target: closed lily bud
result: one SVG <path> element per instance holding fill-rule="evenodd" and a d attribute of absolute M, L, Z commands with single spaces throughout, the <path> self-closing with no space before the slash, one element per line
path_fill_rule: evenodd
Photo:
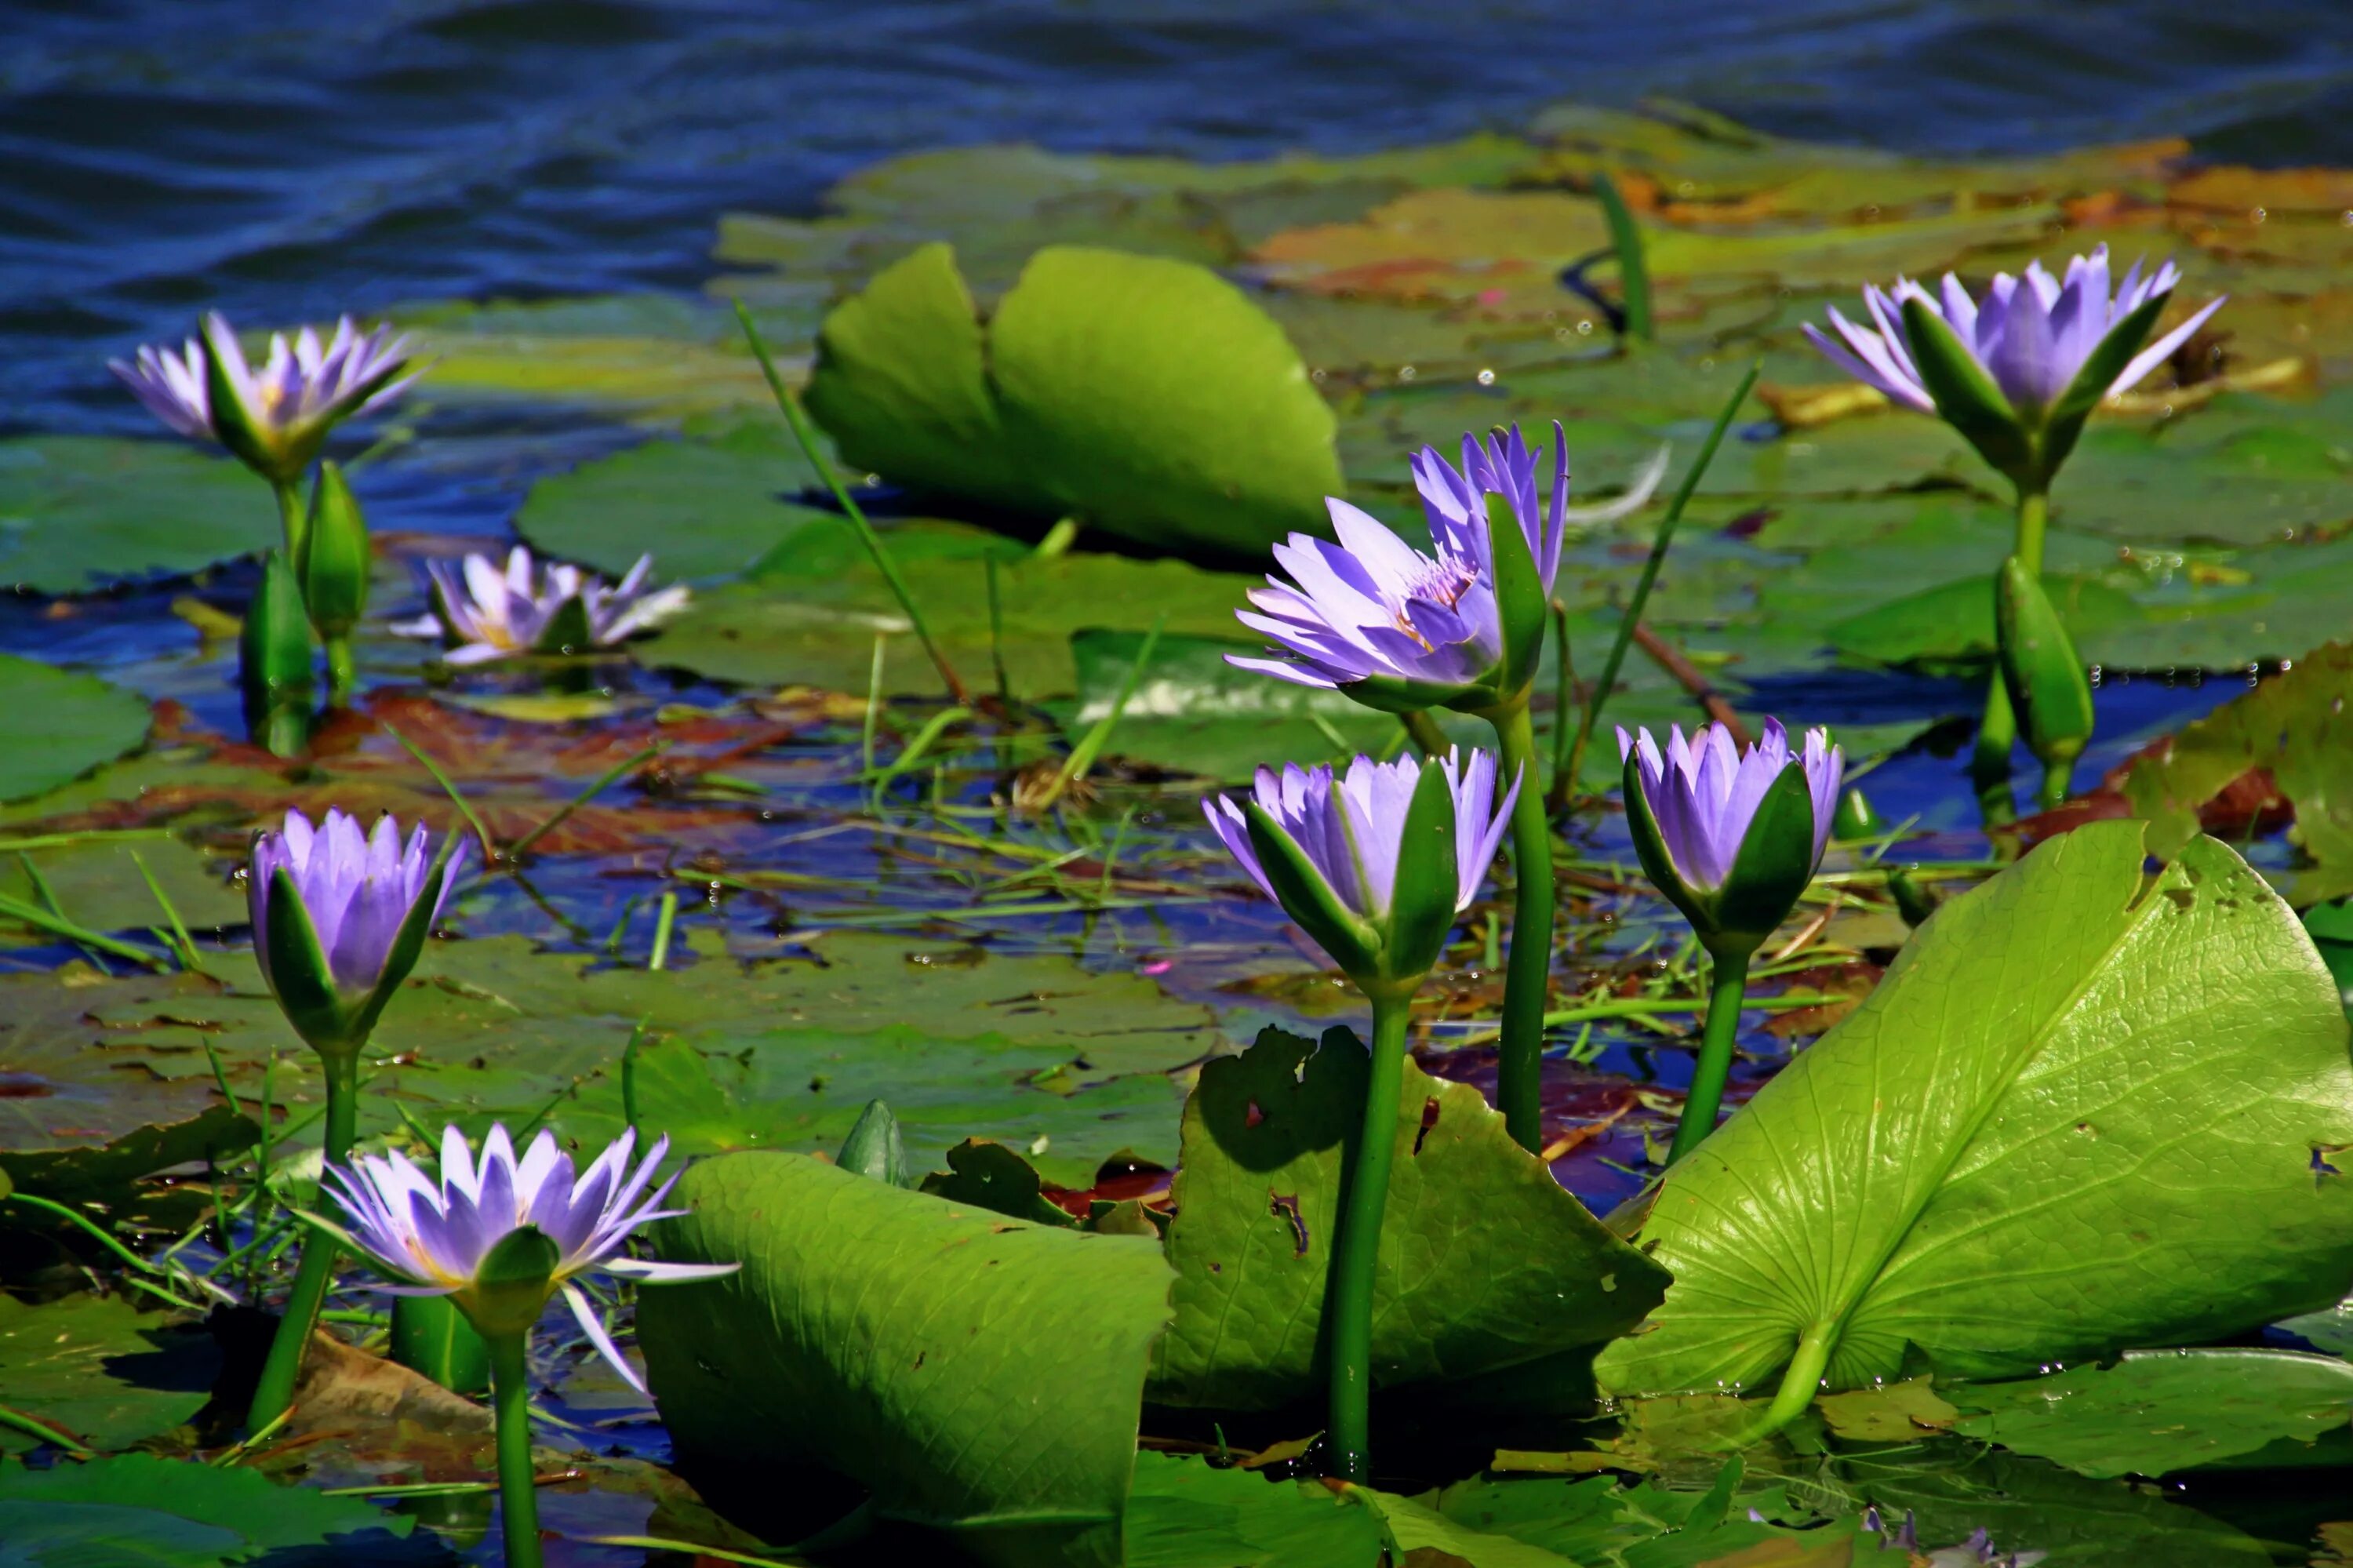
<path fill-rule="evenodd" d="M 2006 560 L 1997 578 L 1997 620 L 2001 673 L 2012 711 L 2030 749 L 2045 768 L 2044 804 L 2052 807 L 2065 799 L 2073 766 L 2094 732 L 2094 706 L 2087 672 L 2039 577 L 2014 555 Z"/>
<path fill-rule="evenodd" d="M 396 821 L 387 813 L 364 835 L 354 818 L 331 809 L 317 828 L 300 811 L 289 811 L 282 829 L 258 833 L 251 853 L 248 893 L 257 956 L 263 976 L 298 1034 L 322 1054 L 355 1052 L 364 1044 L 388 999 L 412 970 L 446 897 L 463 848 L 453 834 L 435 861 L 427 859 L 427 834 L 419 823 L 404 843 Z"/>
<path fill-rule="evenodd" d="M 311 624 L 296 574 L 282 554 L 273 550 L 265 556 L 260 582 L 248 604 L 239 639 L 239 682 L 250 705 L 268 705 L 299 696 L 313 682 L 314 646 Z"/>
<path fill-rule="evenodd" d="M 1743 753 L 1722 726 L 1702 726 L 1687 742 L 1678 726 L 1663 748 L 1648 731 L 1618 733 L 1624 764 L 1624 800 L 1634 844 L 1645 873 L 1686 917 L 1713 957 L 1746 959 L 1786 917 L 1819 867 L 1829 838 L 1843 769 L 1842 753 L 1820 728 L 1809 731 L 1802 754 L 1792 753 L 1784 726 L 1768 718 L 1762 739 Z"/>
<path fill-rule="evenodd" d="M 1465 762 L 1456 751 L 1425 764 L 1408 757 L 1387 764 L 1359 756 L 1341 776 L 1329 766 L 1258 769 L 1252 797 L 1240 805 L 1227 796 L 1204 800 L 1208 821 L 1241 866 L 1367 995 L 1409 995 L 1436 963 L 1455 917 L 1474 895 L 1497 850 L 1523 781 L 1517 778 L 1496 803 L 1493 755 L 1474 748 Z"/>
<path fill-rule="evenodd" d="M 459 1128 L 446 1128 L 437 1183 L 401 1153 L 356 1157 L 348 1168 L 329 1166 L 330 1189 L 351 1223 L 349 1240 L 405 1294 L 447 1297 L 486 1339 L 524 1335 L 560 1291 L 587 1338 L 628 1383 L 642 1393 L 646 1387 L 607 1333 L 596 1309 L 573 1281 L 592 1271 L 649 1284 L 713 1278 L 734 1273 L 739 1266 L 660 1263 L 630 1258 L 621 1251 L 629 1234 L 651 1221 L 684 1213 L 661 1208 L 674 1178 L 648 1192 L 669 1147 L 660 1138 L 632 1171 L 633 1132 L 625 1132 L 580 1175 L 546 1129 L 519 1159 L 504 1126 L 491 1127 L 478 1163 Z"/>
<path fill-rule="evenodd" d="M 372 550 L 365 518 L 339 465 L 329 460 L 321 463 L 296 566 L 310 619 L 322 637 L 334 641 L 348 637 L 364 617 L 368 596 Z"/>

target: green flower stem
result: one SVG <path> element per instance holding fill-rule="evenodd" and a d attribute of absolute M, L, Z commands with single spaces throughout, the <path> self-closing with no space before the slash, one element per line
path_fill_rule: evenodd
<path fill-rule="evenodd" d="M 1998 662 L 1990 676 L 1985 707 L 1972 758 L 1970 772 L 1987 823 L 1993 826 L 2011 821 L 2015 810 L 2010 789 L 2010 758 L 2017 733 L 2016 721 Z M 2048 520 L 2048 493 L 2021 486 L 2018 492 L 2016 533 L 2013 552 L 2029 571 L 2039 577 L 2043 567 Z"/>
<path fill-rule="evenodd" d="M 355 688 L 357 679 L 356 663 L 350 635 L 327 635 L 323 640 L 329 675 L 328 699 L 331 705 L 340 707 L 345 705 Z"/>
<path fill-rule="evenodd" d="M 1736 1446 L 1743 1447 L 1760 1441 L 1791 1423 L 1811 1404 L 1827 1368 L 1837 1324 L 1817 1322 L 1801 1335 L 1774 1400 L 1760 1421 L 1741 1435 Z"/>
<path fill-rule="evenodd" d="M 1412 987 L 1403 987 L 1391 993 L 1373 995 L 1374 1026 L 1370 1075 L 1360 1137 L 1346 1182 L 1332 1278 L 1328 1426 L 1335 1475 L 1360 1485 L 1369 1481 L 1369 1407 L 1372 1308 L 1378 1251 L 1397 1133 Z"/>
<path fill-rule="evenodd" d="M 340 1249 L 322 1234 L 313 1234 L 304 1244 L 287 1306 L 272 1341 L 248 1416 L 247 1430 L 258 1433 L 280 1418 L 290 1406 L 303 1356 L 333 1278 Z M 332 1164 L 346 1162 L 355 1130 L 359 1049 L 355 1047 L 334 1054 L 321 1054 L 326 1071 L 325 1159 Z"/>
<path fill-rule="evenodd" d="M 1715 1128 L 1732 1061 L 1751 954 L 1715 955 L 1709 1003 L 1694 1075 L 1667 1160 L 1669 1167 L 1681 1160 Z"/>
<path fill-rule="evenodd" d="M 1529 712 L 1525 695 L 1518 703 L 1487 715 L 1496 730 L 1500 748 L 1499 789 L 1507 789 L 1515 774 L 1521 782 L 1512 821 L 1515 904 L 1502 1019 L 1497 1101 L 1513 1140 L 1532 1153 L 1541 1148 L 1540 1075 L 1555 903 L 1555 886 L 1550 835 Z"/>
<path fill-rule="evenodd" d="M 307 529 L 307 514 L 298 482 L 292 481 L 272 482 L 281 521 L 286 557 L 290 567 L 298 563 Z"/>
<path fill-rule="evenodd" d="M 535 1494 L 535 1475 L 531 1439 L 526 1333 L 489 1336 L 496 1433 L 496 1445 L 504 1560 L 509 1568 L 541 1568 L 543 1562 Z"/>

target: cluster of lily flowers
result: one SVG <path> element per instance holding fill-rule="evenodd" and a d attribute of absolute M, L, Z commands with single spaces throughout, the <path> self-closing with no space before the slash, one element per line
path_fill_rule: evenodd
<path fill-rule="evenodd" d="M 1450 708 L 1492 724 L 1498 747 L 1259 771 L 1248 795 L 1204 800 L 1208 822 L 1240 866 L 1372 1001 L 1377 1058 L 1403 1055 L 1405 1012 L 1512 832 L 1515 875 L 1545 895 L 1520 904 L 1504 1012 L 1505 1075 L 1498 1098 L 1533 1095 L 1550 928 L 1549 840 L 1532 769 L 1526 712 L 1548 607 L 1572 521 L 1565 435 L 1556 424 L 1548 490 L 1538 482 L 1545 457 L 1515 429 L 1462 441 L 1459 462 L 1427 448 L 1411 463 L 1432 547 L 1425 553 L 1347 503 L 1330 501 L 1333 540 L 1296 533 L 1273 551 L 1280 567 L 1240 617 L 1271 645 L 1237 667 L 1343 694 L 1380 711 Z M 504 1128 L 492 1128 L 478 1159 L 456 1128 L 445 1133 L 436 1180 L 402 1154 L 352 1155 L 349 1072 L 387 1001 L 411 970 L 459 866 L 454 839 L 431 859 L 427 833 L 331 813 L 316 826 L 298 811 L 256 840 L 250 872 L 252 919 L 265 978 L 294 1026 L 330 1065 L 327 1170 L 348 1228 L 316 1222 L 409 1294 L 446 1296 L 493 1345 L 516 1346 L 559 1293 L 601 1353 L 639 1385 L 575 1281 L 595 1271 L 650 1284 L 707 1279 L 733 1269 L 630 1258 L 627 1239 L 665 1211 L 664 1139 L 638 1159 L 627 1134 L 579 1171 L 544 1130 L 518 1156 Z M 2036 265 L 1974 300 L 1949 276 L 1938 294 L 1907 281 L 1866 294 L 1869 330 L 1833 313 L 1822 352 L 1899 403 L 1943 414 L 2029 495 L 2040 497 L 2092 408 L 2162 364 L 2216 307 L 2147 344 L 2177 274 L 2130 272 L 2112 295 L 2105 250 L 2073 262 L 2063 283 Z M 1820 728 L 1796 739 L 1773 719 L 1744 747 L 1726 728 L 1617 731 L 1626 809 L 1640 862 L 1712 956 L 1717 993 L 1671 1165 L 1714 1128 L 1749 958 L 1788 916 L 1826 855 L 1845 758 Z M 180 355 L 148 349 L 118 371 L 174 429 L 218 441 L 279 484 L 308 462 L 336 419 L 382 404 L 411 381 L 400 340 L 341 323 L 331 339 L 278 337 L 257 372 L 216 315 Z M 647 559 L 615 585 L 515 548 L 502 565 L 480 555 L 429 567 L 433 613 L 396 630 L 443 641 L 451 664 L 612 645 L 683 608 L 685 589 L 649 590 Z M 1383 1193 L 1350 1194 L 1335 1255 L 1332 1442 L 1344 1475 L 1364 1475 L 1366 1366 L 1343 1364 L 1347 1344 L 1366 1342 L 1372 1258 Z M 1388 1148 L 1398 1101 L 1370 1095 L 1362 1148 Z M 1884 1544 L 1919 1552 L 1910 1520 L 1891 1531 L 1873 1514 L 1867 1527 Z M 253 1424 L 276 1417 L 290 1383 L 266 1378 Z M 1980 1534 L 1953 1562 L 2005 1563 Z M 290 1309 L 280 1339 L 306 1342 L 311 1323 Z M 537 1560 L 510 1519 L 512 1560 Z M 1520 1086 L 1512 1084 L 1514 1033 L 1525 1034 Z"/>
<path fill-rule="evenodd" d="M 324 342 L 311 327 L 271 336 L 265 363 L 252 366 L 227 319 L 212 312 L 179 351 L 147 345 L 109 366 L 147 408 L 175 433 L 222 446 L 281 491 L 299 482 L 339 422 L 384 408 L 427 370 L 409 352 L 408 340 L 385 324 L 364 333 L 345 315 Z M 427 565 L 429 613 L 391 627 L 395 633 L 440 641 L 448 664 L 468 666 L 533 654 L 567 655 L 613 649 L 685 609 L 690 591 L 683 586 L 650 588 L 652 558 L 645 556 L 616 584 L 566 563 L 535 563 L 529 549 L 517 545 L 502 562 L 481 553 Z M 338 596 L 364 603 L 364 543 L 343 570 L 358 575 Z M 322 597 L 304 559 L 295 567 L 313 601 Z M 290 550 L 305 555 L 290 536 Z"/>

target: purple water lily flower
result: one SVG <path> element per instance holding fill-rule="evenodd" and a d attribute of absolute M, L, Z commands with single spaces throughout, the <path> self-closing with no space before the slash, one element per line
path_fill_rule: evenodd
<path fill-rule="evenodd" d="M 1947 272 L 1937 293 L 1900 276 L 1892 291 L 1868 285 L 1863 295 L 1871 326 L 1850 322 L 1834 307 L 1828 313 L 1838 338 L 1808 323 L 1804 333 L 1826 357 L 1892 399 L 1924 412 L 1936 412 L 1936 404 L 1918 371 L 1903 321 L 1903 301 L 1915 298 L 1942 317 L 2019 413 L 2031 415 L 2054 403 L 2114 327 L 2149 299 L 2170 294 L 2180 276 L 2169 260 L 2147 277 L 2137 260 L 2111 295 L 2108 251 L 2104 244 L 2069 261 L 2063 282 L 2034 261 L 2021 276 L 1997 274 L 1981 300 L 1973 301 L 1956 277 Z M 2225 302 L 2220 297 L 2134 356 L 2104 391 L 2105 396 L 2126 391 L 2160 365 Z"/>
<path fill-rule="evenodd" d="M 1767 719 L 1762 738 L 1743 754 L 1723 726 L 1701 726 L 1687 741 L 1678 726 L 1662 749 L 1646 728 L 1635 735 L 1618 728 L 1621 758 L 1638 755 L 1641 787 L 1677 875 L 1689 892 L 1704 896 L 1724 887 L 1767 791 L 1793 758 L 1786 730 L 1777 719 Z M 1842 750 L 1830 744 L 1824 729 L 1808 730 L 1801 759 L 1813 807 L 1813 835 L 1807 875 L 1819 869 L 1829 838 L 1843 768 Z"/>
<path fill-rule="evenodd" d="M 1482 440 L 1463 437 L 1460 469 L 1428 447 L 1413 460 L 1413 471 L 1433 539 L 1434 556 L 1415 549 L 1370 515 L 1335 497 L 1326 501 L 1338 543 L 1295 533 L 1273 552 L 1291 579 L 1269 576 L 1269 587 L 1249 592 L 1255 611 L 1239 611 L 1238 620 L 1271 639 L 1271 657 L 1228 656 L 1231 664 L 1304 685 L 1333 689 L 1376 679 L 1440 691 L 1470 687 L 1493 675 L 1515 630 L 1503 626 L 1496 599 L 1495 560 L 1483 497 L 1491 492 L 1509 498 L 1546 595 L 1556 575 L 1567 522 L 1568 464 L 1560 426 L 1556 423 L 1554 471 L 1549 510 L 1539 504 L 1536 459 L 1517 429 Z"/>
<path fill-rule="evenodd" d="M 334 1197 L 352 1221 L 351 1238 L 382 1270 L 402 1282 L 387 1288 L 397 1294 L 449 1297 L 472 1318 L 477 1274 L 491 1249 L 523 1225 L 534 1226 L 554 1243 L 559 1259 L 550 1277 L 589 1340 L 630 1384 L 643 1393 L 646 1386 L 622 1357 L 574 1278 L 591 1270 L 651 1284 L 704 1279 L 733 1274 L 740 1266 L 649 1262 L 620 1255 L 628 1234 L 649 1222 L 683 1213 L 659 1207 L 676 1177 L 646 1192 L 668 1150 L 668 1138 L 659 1139 L 633 1171 L 629 1166 L 635 1134 L 626 1131 L 575 1179 L 574 1163 L 544 1128 L 518 1160 L 504 1126 L 492 1126 L 477 1164 L 459 1128 L 445 1129 L 438 1184 L 396 1150 L 385 1157 L 358 1156 L 347 1168 L 329 1167 Z"/>
<path fill-rule="evenodd" d="M 1389 921 L 1406 818 L 1426 765 L 1409 756 L 1386 764 L 1359 755 L 1341 776 L 1329 765 L 1257 769 L 1253 798 L 1281 832 L 1295 843 L 1340 906 L 1377 931 Z M 1523 781 L 1515 777 L 1500 802 L 1495 801 L 1496 760 L 1493 754 L 1474 747 L 1465 762 L 1457 748 L 1434 760 L 1444 775 L 1455 810 L 1456 883 L 1451 914 L 1471 903 L 1500 844 Z M 1242 807 L 1220 795 L 1202 801 L 1208 821 L 1238 863 L 1271 898 L 1282 901 L 1261 863 Z M 1367 960 L 1363 953 L 1329 952 L 1335 963 L 1351 969 Z"/>
<path fill-rule="evenodd" d="M 518 545 L 510 551 L 503 569 L 488 555 L 470 554 L 458 562 L 434 561 L 427 564 L 435 609 L 427 616 L 393 626 L 398 634 L 441 639 L 447 647 L 446 661 L 452 665 L 468 665 L 533 653 L 613 647 L 679 613 L 689 603 L 689 590 L 682 584 L 647 592 L 653 558 L 644 555 L 617 585 L 564 562 L 535 565 L 529 548 Z"/>
<path fill-rule="evenodd" d="M 277 870 L 285 869 L 316 934 L 332 988 L 347 1003 L 367 996 L 382 987 L 396 938 L 432 878 L 427 829 L 419 822 L 404 842 L 396 821 L 388 813 L 379 818 L 372 832 L 364 832 L 353 817 L 331 808 L 316 827 L 299 810 L 289 810 L 281 830 L 257 834 L 251 855 L 248 892 L 258 960 L 273 991 L 281 991 L 280 978 L 273 973 L 268 930 Z M 431 916 L 437 918 L 465 852 L 455 851 L 439 882 Z"/>
<path fill-rule="evenodd" d="M 110 367 L 158 418 L 184 436 L 217 440 L 274 482 L 290 484 L 306 471 L 332 426 L 345 418 L 380 407 L 404 390 L 423 371 L 411 369 L 406 339 L 387 324 L 360 334 L 349 316 L 342 317 L 328 342 L 307 325 L 289 339 L 284 334 L 272 334 L 268 360 L 257 369 L 249 365 L 226 317 L 213 312 L 176 356 L 169 348 L 140 347 L 132 362 L 110 361 Z M 215 408 L 215 369 L 236 406 L 227 410 Z"/>
<path fill-rule="evenodd" d="M 1907 1509 L 1900 1524 L 1890 1527 L 1876 1506 L 1865 1509 L 1860 1533 L 1875 1537 L 1877 1552 L 1894 1549 L 1905 1552 L 1910 1563 L 1929 1564 L 1929 1568 L 2030 1568 L 2048 1556 L 2047 1551 L 2001 1552 L 1993 1543 L 1989 1531 L 1980 1526 L 1958 1545 L 1931 1550 L 1921 1547 L 1915 1513 Z"/>

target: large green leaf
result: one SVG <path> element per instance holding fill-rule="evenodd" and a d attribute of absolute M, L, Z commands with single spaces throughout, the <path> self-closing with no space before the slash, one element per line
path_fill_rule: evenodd
<path fill-rule="evenodd" d="M 2353 1072 L 2335 985 L 2290 910 L 2224 845 L 2200 839 L 2150 883 L 2140 823 L 2096 823 L 2045 845 L 1986 885 L 1947 905 L 1920 930 L 1865 1005 L 1793 1062 L 1666 1179 L 1641 1236 L 1676 1281 L 1646 1329 L 1603 1352 L 1603 1385 L 1629 1392 L 1756 1386 L 1785 1366 L 1802 1334 L 1828 1343 L 1831 1379 L 1841 1386 L 1894 1375 L 1916 1355 L 1943 1375 L 2011 1376 L 2133 1346 L 2207 1339 L 2334 1301 L 2353 1274 L 2353 1188 L 2322 1157 L 2353 1143 Z"/>
<path fill-rule="evenodd" d="M 2285 892 L 2299 906 L 2353 893 L 2353 643 L 2330 642 L 2296 660 L 2292 669 L 2186 726 L 2132 766 L 2122 791 L 2137 813 L 2151 820 L 2150 844 L 2154 853 L 2168 853 L 2197 832 L 2199 808 L 2250 769 L 2265 769 L 2277 789 L 2296 810 L 2293 836 L 2314 865 L 2282 877 Z"/>
<path fill-rule="evenodd" d="M 1218 1468 L 1201 1460 L 1146 1451 L 1136 1456 L 1134 1484 L 1127 1513 L 1124 1568 L 1377 1568 L 1384 1552 L 1378 1522 L 1369 1510 L 1314 1482 L 1276 1479 L 1240 1467 Z"/>
<path fill-rule="evenodd" d="M 95 1447 L 116 1449 L 188 1422 L 207 1401 L 219 1360 L 209 1335 L 200 1328 L 140 1311 L 121 1298 L 78 1294 L 36 1306 L 0 1293 L 0 1401 Z M 0 1450 L 23 1451 L 39 1441 L 18 1428 L 0 1425 Z"/>
<path fill-rule="evenodd" d="M 828 318 L 807 397 L 811 411 L 840 444 L 846 461 L 916 488 L 1034 514 L 1074 514 L 1108 531 L 1159 548 L 1254 553 L 1293 529 L 1320 527 L 1323 498 L 1341 489 L 1331 415 L 1282 329 L 1230 284 L 1193 262 L 1088 247 L 1048 246 L 1035 254 L 984 329 L 947 247 L 921 247 Z"/>
<path fill-rule="evenodd" d="M 263 1561 L 272 1568 L 366 1568 L 375 1564 L 419 1564 L 446 1560 L 439 1542 L 408 1536 L 414 1520 L 380 1511 L 364 1500 L 276 1484 L 252 1469 L 126 1453 L 38 1470 L 0 1464 L 0 1543 L 17 1544 L 8 1521 L 27 1520 L 37 1547 L 46 1535 L 53 1555 L 32 1558 L 45 1568 L 98 1568 L 99 1563 L 187 1568 Z M 113 1556 L 80 1555 L 84 1543 L 100 1544 Z"/>
<path fill-rule="evenodd" d="M 652 555 L 656 577 L 667 581 L 732 575 L 747 569 L 797 530 L 823 520 L 827 514 L 786 500 L 803 487 L 807 467 L 788 436 L 772 424 L 745 425 L 710 441 L 656 440 L 534 483 L 514 521 L 526 541 L 546 554 L 616 576 L 628 572 L 642 556 Z"/>
<path fill-rule="evenodd" d="M 0 683 L 5 683 L 9 700 L 0 710 L 0 801 L 31 797 L 67 782 L 140 745 L 147 736 L 151 717 L 146 701 L 93 675 L 63 670 L 38 661 L 0 653 Z"/>
<path fill-rule="evenodd" d="M 50 594 L 79 593 L 116 578 L 185 574 L 264 548 L 278 539 L 279 524 L 268 486 L 234 461 L 206 456 L 182 442 L 45 436 L 0 441 L 0 581 Z"/>
<path fill-rule="evenodd" d="M 1317 1345 L 1347 1146 L 1359 1130 L 1370 1059 L 1346 1029 L 1326 1032 L 1322 1045 L 1269 1028 L 1244 1055 L 1208 1063 L 1187 1107 L 1168 1254 L 1177 1271 L 1176 1319 L 1155 1362 L 1154 1396 L 1164 1403 L 1235 1408 L 1276 1406 L 1322 1386 Z M 1374 1305 L 1372 1362 L 1377 1387 L 1467 1376 L 1603 1341 L 1632 1326 L 1658 1301 L 1666 1273 L 1611 1234 L 1535 1160 L 1515 1146 L 1476 1087 L 1437 1081 L 1408 1063 Z"/>
<path fill-rule="evenodd" d="M 224 868 L 182 840 L 157 838 L 133 841 L 90 841 L 23 852 L 0 863 L 0 894 L 40 908 L 40 890 L 26 867 L 28 861 L 67 916 L 83 927 L 104 932 L 168 927 L 165 909 L 142 872 L 142 863 L 192 933 L 244 924 L 248 915 L 247 900 L 230 885 Z M 53 936 L 26 926 L 25 940 L 46 944 L 57 940 Z"/>
<path fill-rule="evenodd" d="M 664 1258 L 743 1263 L 739 1275 L 646 1291 L 638 1327 L 652 1390 L 683 1462 L 756 1472 L 785 1464 L 818 1464 L 863 1484 L 884 1514 L 952 1531 L 984 1558 L 1013 1564 L 1116 1563 L 1149 1348 L 1167 1319 L 1168 1268 L 1155 1242 L 1032 1225 L 865 1178 L 806 1157 L 753 1152 L 692 1166 L 673 1197 L 690 1213 L 659 1227 L 654 1243 Z"/>
<path fill-rule="evenodd" d="M 2311 1444 L 2330 1432 L 2343 1432 L 2353 1414 L 2353 1366 L 2335 1356 L 2236 1348 L 2129 1352 L 2113 1366 L 2077 1368 L 2017 1383 L 1953 1387 L 1944 1391 L 1955 1406 L 1968 1413 L 1951 1425 L 1954 1432 L 2051 1459 L 2091 1477 L 2158 1476 L 2254 1452 L 2274 1442 Z"/>

